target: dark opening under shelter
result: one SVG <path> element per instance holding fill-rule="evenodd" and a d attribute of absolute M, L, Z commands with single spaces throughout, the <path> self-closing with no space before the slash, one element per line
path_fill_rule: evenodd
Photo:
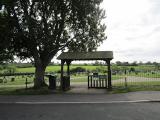
<path fill-rule="evenodd" d="M 108 80 L 106 88 L 110 89 L 112 88 L 111 75 L 111 67 L 110 62 L 113 58 L 113 52 L 111 51 L 96 51 L 94 52 L 64 52 L 59 55 L 57 59 L 61 60 L 61 88 L 64 90 L 70 88 L 70 65 L 72 61 L 81 60 L 101 60 L 106 62 L 108 67 L 107 72 L 108 72 L 107 79 Z M 67 65 L 67 76 L 64 76 L 64 66 L 65 62 Z"/>

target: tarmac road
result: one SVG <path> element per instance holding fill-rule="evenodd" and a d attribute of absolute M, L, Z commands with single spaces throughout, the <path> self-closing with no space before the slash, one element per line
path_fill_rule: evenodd
<path fill-rule="evenodd" d="M 48 103 L 46 102 L 45 104 L 39 103 L 0 103 L 0 120 L 159 120 L 160 118 L 160 103 L 158 102 L 150 102 L 130 103 L 101 103 L 52 103 Z"/>
<path fill-rule="evenodd" d="M 18 95 L 20 96 L 12 95 L 6 96 L 0 95 L 0 120 L 160 120 L 160 91 L 145 91 L 143 92 L 133 92 L 121 94 L 94 94 L 62 94 L 40 95 Z"/>

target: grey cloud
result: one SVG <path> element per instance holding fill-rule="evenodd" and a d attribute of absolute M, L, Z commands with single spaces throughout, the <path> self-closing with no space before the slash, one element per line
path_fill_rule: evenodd
<path fill-rule="evenodd" d="M 114 52 L 116 56 L 115 59 L 116 61 L 117 59 L 117 58 L 122 60 L 124 59 L 130 61 L 154 61 L 156 60 L 160 62 L 160 36 L 160 0 L 147 0 L 150 2 L 151 8 L 149 9 L 147 9 L 146 13 L 141 13 L 143 14 L 136 17 L 138 18 L 134 18 L 133 21 L 126 21 L 125 23 L 125 18 L 123 19 L 124 21 L 116 20 L 112 21 L 109 23 L 111 27 L 110 32 L 111 37 L 108 37 L 108 43 L 110 39 L 111 40 L 110 42 L 114 45 L 109 48 L 114 49 L 116 50 Z M 119 40 L 118 38 L 117 36 L 119 36 Z"/>
<path fill-rule="evenodd" d="M 152 33 L 159 32 L 160 32 L 160 26 L 156 26 L 158 27 L 155 27 L 153 31 L 152 32 Z"/>
<path fill-rule="evenodd" d="M 149 0 L 152 5 L 153 3 L 152 11 L 151 9 L 152 14 L 160 15 L 160 11 L 159 13 L 160 9 L 160 0 Z"/>
<path fill-rule="evenodd" d="M 128 41 L 133 40 L 147 39 L 152 36 L 157 35 L 155 34 L 160 33 L 160 25 L 156 25 L 158 26 L 154 25 L 154 27 L 152 27 L 152 30 L 148 24 L 148 28 L 145 29 L 150 29 L 150 31 L 145 33 L 146 32 L 144 32 L 137 36 L 126 36 L 126 40 L 130 40 Z M 137 29 L 138 29 L 138 28 L 137 27 Z"/>

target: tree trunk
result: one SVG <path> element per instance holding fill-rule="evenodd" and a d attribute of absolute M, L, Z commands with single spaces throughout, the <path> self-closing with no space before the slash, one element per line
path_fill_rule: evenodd
<path fill-rule="evenodd" d="M 37 50 L 36 48 L 33 52 L 33 56 L 35 64 L 35 77 L 34 84 L 34 88 L 40 88 L 46 86 L 48 85 L 45 83 L 44 77 L 46 68 L 55 54 L 54 53 L 49 56 L 47 56 L 39 55 Z"/>
<path fill-rule="evenodd" d="M 35 66 L 36 67 L 35 70 L 35 77 L 34 84 L 34 88 L 39 88 L 43 87 L 47 85 L 44 80 L 44 78 L 46 66 L 45 67 L 40 64 Z"/>

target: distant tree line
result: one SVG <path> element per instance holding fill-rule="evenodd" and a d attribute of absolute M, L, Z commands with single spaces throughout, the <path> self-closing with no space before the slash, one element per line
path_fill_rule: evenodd
<path fill-rule="evenodd" d="M 156 66 L 160 65 L 160 63 L 156 62 L 149 62 L 151 61 L 145 62 L 139 62 L 135 61 L 130 63 L 131 62 L 125 62 L 117 61 L 114 63 L 112 63 L 118 66 L 132 66 L 145 65 L 152 65 Z"/>

